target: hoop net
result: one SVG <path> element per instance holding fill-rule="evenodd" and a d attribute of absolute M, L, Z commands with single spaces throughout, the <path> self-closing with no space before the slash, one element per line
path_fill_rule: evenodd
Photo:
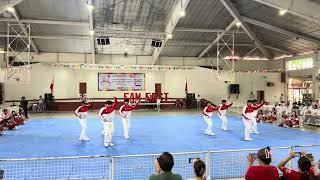
<path fill-rule="evenodd" d="M 22 67 L 11 67 L 6 69 L 6 82 L 9 83 L 28 83 L 30 82 L 30 78 L 31 68 L 29 66 L 26 66 Z"/>

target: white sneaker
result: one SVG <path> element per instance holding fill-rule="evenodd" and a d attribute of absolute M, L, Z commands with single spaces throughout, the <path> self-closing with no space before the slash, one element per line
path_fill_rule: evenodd
<path fill-rule="evenodd" d="M 107 144 L 110 146 L 114 146 L 114 144 L 112 143 Z"/>
<path fill-rule="evenodd" d="M 108 143 L 104 143 L 104 147 L 108 148 L 107 147 L 110 145 Z"/>
<path fill-rule="evenodd" d="M 216 134 L 212 133 L 206 133 L 206 135 L 210 136 L 214 136 Z"/>
<path fill-rule="evenodd" d="M 243 139 L 246 141 L 252 141 L 254 139 L 251 138 L 247 138 L 249 139 Z"/>
<path fill-rule="evenodd" d="M 91 140 L 87 137 L 83 137 L 78 139 L 81 141 L 89 141 Z"/>
<path fill-rule="evenodd" d="M 259 134 L 259 132 L 258 131 L 254 131 L 253 134 Z"/>
<path fill-rule="evenodd" d="M 128 136 L 123 137 L 126 139 L 127 139 L 131 138 Z"/>

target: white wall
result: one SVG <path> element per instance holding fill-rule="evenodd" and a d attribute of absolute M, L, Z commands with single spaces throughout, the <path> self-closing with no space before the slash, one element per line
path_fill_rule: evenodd
<path fill-rule="evenodd" d="M 149 72 L 139 71 L 129 71 L 132 72 L 141 72 L 146 73 L 146 91 L 141 93 L 154 92 L 154 83 L 162 83 L 162 92 L 168 92 L 170 97 L 178 98 L 179 97 L 185 97 L 185 85 L 186 77 L 188 80 L 188 90 L 197 94 L 200 94 L 203 98 L 212 100 L 217 102 L 228 98 L 228 85 L 231 83 L 239 83 L 241 92 L 238 99 L 233 95 L 229 100 L 236 102 L 245 102 L 249 97 L 251 90 L 254 94 L 258 90 L 265 90 L 266 100 L 274 102 L 283 91 L 285 85 L 280 83 L 280 73 L 264 73 L 260 74 L 244 73 L 217 72 L 209 69 L 201 68 L 197 68 L 193 70 L 150 71 Z M 122 97 L 124 92 L 110 92 L 98 91 L 97 74 L 99 72 L 116 72 L 112 71 L 101 70 L 97 71 L 85 70 L 74 70 L 62 67 L 52 67 L 42 63 L 32 65 L 31 78 L 31 82 L 27 84 L 5 84 L 5 100 L 17 100 L 23 95 L 29 98 L 37 97 L 42 94 L 50 92 L 49 86 L 53 77 L 55 81 L 55 99 L 70 98 L 74 98 L 78 97 L 79 87 L 79 82 L 87 82 L 87 92 L 91 97 L 98 98 L 111 97 L 115 96 Z M 267 87 L 265 83 L 269 81 L 275 83 L 275 87 Z M 116 71 L 120 73 L 125 71 Z M 225 81 L 230 81 L 226 83 Z"/>

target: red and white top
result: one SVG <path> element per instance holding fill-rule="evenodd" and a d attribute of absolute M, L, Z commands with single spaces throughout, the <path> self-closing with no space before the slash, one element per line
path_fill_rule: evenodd
<path fill-rule="evenodd" d="M 92 106 L 92 104 L 88 104 L 86 105 L 82 105 L 78 107 L 75 111 L 75 113 L 78 117 L 83 118 L 85 118 L 86 117 L 90 107 Z"/>
<path fill-rule="evenodd" d="M 259 104 L 254 104 L 251 106 L 255 109 L 254 110 L 252 113 L 252 117 L 257 117 L 258 112 L 258 108 L 259 110 L 264 104 L 265 103 L 261 103 Z"/>
<path fill-rule="evenodd" d="M 234 104 L 232 103 L 228 105 L 227 104 L 223 104 L 225 105 L 221 104 L 219 106 L 218 111 L 220 115 L 226 115 L 226 113 L 229 107 L 230 107 Z"/>
<path fill-rule="evenodd" d="M 242 117 L 248 120 L 251 120 L 249 119 L 253 116 L 251 115 L 254 110 L 254 108 L 250 105 L 251 106 L 247 105 L 243 107 L 242 113 Z"/>
<path fill-rule="evenodd" d="M 283 174 L 283 177 L 285 177 L 285 179 L 292 180 L 299 180 L 301 179 L 302 173 L 296 171 L 285 167 L 281 167 L 283 168 L 280 168 L 280 172 L 281 170 Z M 308 173 L 310 175 L 314 175 L 314 171 L 311 167 Z"/>
<path fill-rule="evenodd" d="M 118 98 L 114 97 L 114 104 L 113 102 L 112 106 L 106 106 L 101 108 L 99 112 L 99 117 L 104 120 L 107 120 L 112 121 L 114 116 L 114 113 L 116 109 L 118 102 L 117 103 L 117 99 Z"/>
<path fill-rule="evenodd" d="M 10 113 L 8 112 L 4 113 L 3 113 L 0 119 L 0 122 L 4 120 L 6 120 L 10 119 Z"/>
<path fill-rule="evenodd" d="M 138 108 L 138 104 L 137 102 L 134 106 L 125 104 L 120 107 L 119 112 L 122 118 L 126 118 L 129 119 L 131 115 L 131 111 L 134 110 L 136 110 Z"/>
<path fill-rule="evenodd" d="M 264 103 L 261 104 L 257 106 L 251 105 L 249 106 L 247 105 L 243 107 L 242 115 L 243 117 L 244 118 L 248 120 L 252 118 L 253 117 L 257 117 L 256 116 L 256 115 L 254 116 L 254 113 L 253 112 L 257 110 L 264 105 L 262 104 Z"/>
<path fill-rule="evenodd" d="M 213 112 L 217 110 L 218 110 L 219 107 L 209 106 L 210 107 L 205 107 L 203 111 L 204 118 L 205 117 L 211 118 L 213 116 Z"/>

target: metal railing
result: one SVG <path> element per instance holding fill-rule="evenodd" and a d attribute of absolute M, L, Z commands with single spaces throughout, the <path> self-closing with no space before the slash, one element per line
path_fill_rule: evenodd
<path fill-rule="evenodd" d="M 77 179 L 89 179 L 100 180 L 104 179 L 119 180 L 143 180 L 148 178 L 155 170 L 155 160 L 161 154 L 147 154 L 144 155 L 110 156 L 65 157 L 53 158 L 10 159 L 0 159 L 0 168 L 5 171 L 4 179 L 13 180 L 57 180 L 66 179 L 70 180 Z M 199 152 L 177 153 L 173 153 L 175 164 L 172 172 L 180 174 L 185 179 L 194 177 L 193 164 L 189 162 L 189 158 L 199 158 L 206 162 L 207 168 L 207 174 L 213 179 L 243 179 L 247 165 L 247 161 L 246 156 L 250 153 L 256 153 L 259 149 L 243 149 L 239 150 L 229 150 L 215 151 Z M 320 145 L 307 145 L 304 146 L 276 147 L 272 148 L 272 155 L 273 159 L 272 165 L 276 165 L 282 160 L 286 158 L 291 150 L 298 151 L 305 151 L 308 153 L 312 153 L 316 160 L 320 159 Z M 297 168 L 297 163 L 293 160 L 288 167 Z"/>

